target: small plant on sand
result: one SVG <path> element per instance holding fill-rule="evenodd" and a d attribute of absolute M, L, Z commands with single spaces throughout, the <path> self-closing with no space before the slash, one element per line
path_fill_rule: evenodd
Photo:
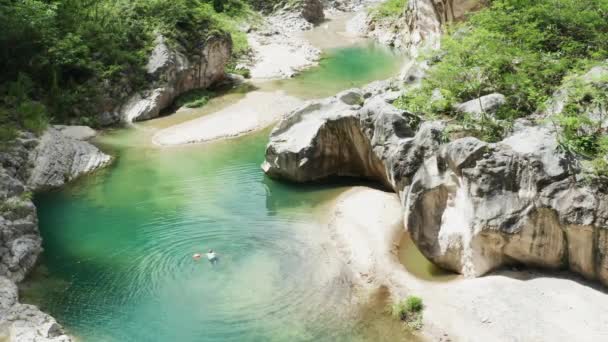
<path fill-rule="evenodd" d="M 408 296 L 406 299 L 392 305 L 391 310 L 392 316 L 404 322 L 407 327 L 412 330 L 418 330 L 422 328 L 422 313 L 424 306 L 422 298 L 415 296 Z"/>

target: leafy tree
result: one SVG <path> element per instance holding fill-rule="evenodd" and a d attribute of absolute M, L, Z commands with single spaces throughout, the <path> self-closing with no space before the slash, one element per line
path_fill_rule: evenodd
<path fill-rule="evenodd" d="M 201 45 L 209 35 L 219 31 L 227 31 L 233 35 L 236 54 L 243 53 L 247 48 L 246 36 L 237 29 L 237 22 L 252 15 L 247 0 L 0 0 L 0 86 L 0 101 L 0 133 L 8 137 L 17 129 L 42 130 L 45 123 L 50 121 L 95 124 L 91 117 L 98 112 L 102 98 L 114 98 L 144 86 L 146 81 L 145 65 L 157 34 L 163 34 L 169 43 L 192 55 L 200 54 Z"/>

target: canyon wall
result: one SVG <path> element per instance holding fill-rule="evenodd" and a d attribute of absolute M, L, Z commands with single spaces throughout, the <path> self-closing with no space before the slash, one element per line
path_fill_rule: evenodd
<path fill-rule="evenodd" d="M 83 139 L 90 138 L 94 133 L 89 127 L 60 127 L 51 127 L 40 137 L 27 133 L 23 133 L 0 153 L 0 340 L 5 338 L 11 341 L 70 341 L 59 324 L 51 317 L 34 306 L 19 303 L 16 282 L 22 281 L 35 264 L 42 251 L 42 242 L 38 228 L 38 220 L 35 206 L 32 201 L 32 192 L 58 187 L 80 176 L 105 166 L 111 162 L 111 158 Z"/>
<path fill-rule="evenodd" d="M 465 14 L 482 6 L 484 1 L 476 0 L 409 0 L 401 15 L 390 17 L 378 17 L 371 14 L 366 16 L 365 34 L 385 45 L 408 51 L 415 56 L 426 49 L 435 49 L 439 47 L 441 36 L 447 24 L 463 19 Z"/>

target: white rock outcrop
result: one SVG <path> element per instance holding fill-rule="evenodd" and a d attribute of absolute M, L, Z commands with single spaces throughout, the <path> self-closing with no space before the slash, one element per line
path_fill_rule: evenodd
<path fill-rule="evenodd" d="M 34 189 L 40 189 L 52 187 L 58 187 L 82 175 L 103 167 L 107 165 L 111 161 L 111 157 L 103 153 L 96 147 L 90 144 L 74 138 L 64 133 L 66 130 L 59 131 L 54 128 L 49 128 L 42 136 L 37 147 L 30 156 L 31 162 L 34 166 L 30 173 L 28 181 L 29 186 Z M 74 131 L 69 129 L 68 134 Z"/>
<path fill-rule="evenodd" d="M 226 33 L 215 33 L 204 41 L 200 50 L 197 54 L 186 54 L 176 49 L 170 47 L 162 36 L 157 37 L 155 45 L 146 68 L 148 78 L 152 80 L 150 89 L 139 91 L 129 97 L 123 104 L 102 116 L 109 123 L 117 119 L 127 123 L 150 119 L 159 116 L 162 110 L 170 106 L 179 95 L 194 89 L 206 88 L 225 77 L 225 67 L 232 53 L 232 41 L 230 35 Z"/>
<path fill-rule="evenodd" d="M 583 182 L 572 157 L 558 148 L 555 131 L 549 126 L 538 126 L 526 120 L 517 121 L 514 133 L 499 143 L 490 144 L 468 136 L 445 144 L 443 133 L 446 124 L 440 121 L 421 122 L 420 118 L 391 106 L 382 96 L 374 96 L 361 105 L 337 104 L 340 97 L 312 103 L 287 115 L 271 134 L 263 169 L 269 176 L 297 182 L 314 181 L 336 176 L 362 177 L 377 181 L 398 193 L 404 208 L 405 225 L 413 240 L 426 257 L 444 268 L 470 276 L 479 276 L 505 265 L 520 264 L 549 268 L 565 268 L 608 286 L 608 185 L 599 181 Z"/>

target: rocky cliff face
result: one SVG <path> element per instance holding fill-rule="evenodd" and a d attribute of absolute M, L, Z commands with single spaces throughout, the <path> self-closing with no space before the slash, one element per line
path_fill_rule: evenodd
<path fill-rule="evenodd" d="M 169 46 L 163 37 L 159 36 L 146 68 L 150 86 L 148 89 L 137 91 L 133 94 L 123 103 L 116 104 L 111 98 L 108 102 L 108 106 L 100 117 L 100 123 L 105 126 L 121 122 L 127 123 L 149 119 L 157 117 L 161 111 L 171 105 L 178 96 L 193 89 L 206 88 L 223 78 L 225 74 L 224 70 L 232 52 L 232 43 L 231 36 L 226 33 L 217 33 L 207 38 L 201 45 L 199 53 L 188 55 Z"/>
<path fill-rule="evenodd" d="M 372 15 L 367 15 L 365 31 L 367 35 L 386 45 L 393 46 L 400 49 L 408 50 L 417 56 L 419 50 L 428 48 L 435 49 L 439 47 L 440 38 L 445 25 L 460 19 L 468 12 L 480 6 L 481 1 L 477 0 L 410 0 L 399 17 L 377 18 Z"/>
<path fill-rule="evenodd" d="M 550 268 L 565 268 L 608 285 L 608 197 L 606 184 L 583 180 L 572 157 L 559 150 L 554 128 L 523 120 L 517 122 L 514 133 L 499 143 L 490 144 L 468 136 L 447 143 L 443 131 L 445 123 L 441 121 L 424 121 L 389 104 L 385 95 L 373 96 L 364 101 L 367 90 L 353 91 L 331 99 L 309 103 L 303 108 L 285 116 L 271 134 L 263 169 L 269 176 L 299 182 L 312 181 L 333 176 L 351 176 L 372 179 L 392 188 L 400 196 L 405 214 L 405 224 L 414 241 L 426 257 L 444 268 L 470 276 L 479 276 L 504 265 L 519 264 Z"/>
<path fill-rule="evenodd" d="M 14 283 L 22 280 L 35 264 L 42 250 L 36 210 L 31 198 L 33 191 L 60 186 L 79 176 L 109 164 L 111 158 L 83 139 L 91 136 L 91 129 L 84 127 L 63 127 L 49 128 L 41 138 L 24 132 L 7 150 L 0 153 L 0 339 L 6 338 L 10 341 L 70 341 L 53 318 L 41 312 L 35 306 L 18 304 L 17 288 Z"/>

